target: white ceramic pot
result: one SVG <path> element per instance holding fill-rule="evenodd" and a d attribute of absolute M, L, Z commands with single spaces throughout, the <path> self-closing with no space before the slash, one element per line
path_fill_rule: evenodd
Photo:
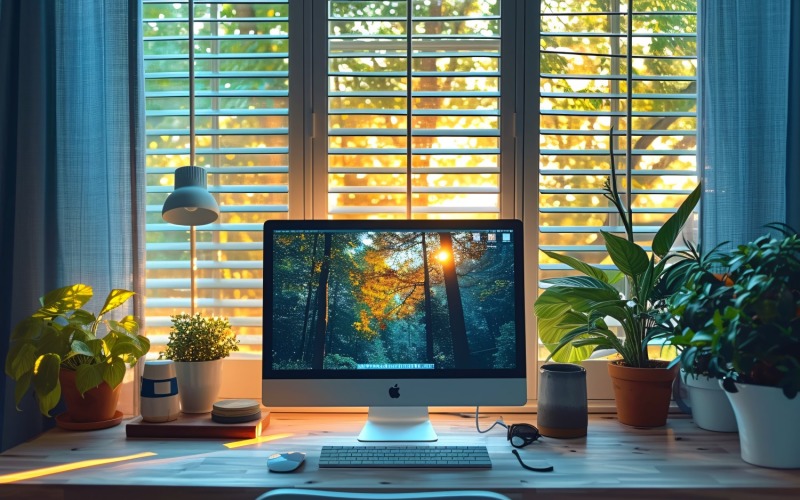
<path fill-rule="evenodd" d="M 179 394 L 181 402 L 181 411 L 185 413 L 208 413 L 212 411 L 214 402 L 216 402 L 221 383 L 222 359 L 217 360 L 196 362 L 175 362 Z"/>
<path fill-rule="evenodd" d="M 725 392 L 731 403 L 738 423 L 742 459 L 751 464 L 765 467 L 787 469 L 800 468 L 800 426 L 797 421 L 800 414 L 800 394 L 792 399 L 787 399 L 780 388 L 745 384 L 734 384 L 738 391 L 735 393 Z"/>
<path fill-rule="evenodd" d="M 175 363 L 171 360 L 145 360 L 141 383 L 140 397 L 142 420 L 150 422 L 165 422 L 176 420 L 180 412 L 180 404 L 176 376 Z"/>
<path fill-rule="evenodd" d="M 695 377 L 682 372 L 681 376 L 684 384 L 687 388 L 693 420 L 698 427 L 707 430 L 719 432 L 737 432 L 736 418 L 727 396 L 721 388 L 717 379 L 704 376 Z"/>

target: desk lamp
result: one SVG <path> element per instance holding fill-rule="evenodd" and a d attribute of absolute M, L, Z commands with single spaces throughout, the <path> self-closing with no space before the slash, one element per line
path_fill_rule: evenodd
<path fill-rule="evenodd" d="M 206 168 L 195 166 L 195 107 L 194 28 L 193 24 L 194 10 L 194 0 L 189 0 L 188 6 L 189 12 L 189 111 L 190 147 L 190 166 L 186 166 L 176 169 L 175 174 L 174 190 L 165 201 L 162 211 L 162 216 L 165 221 L 172 224 L 190 226 L 190 265 L 191 291 L 190 301 L 191 316 L 195 314 L 196 285 L 195 278 L 196 256 L 196 233 L 195 226 L 213 223 L 218 217 L 220 212 L 216 200 L 207 190 Z"/>

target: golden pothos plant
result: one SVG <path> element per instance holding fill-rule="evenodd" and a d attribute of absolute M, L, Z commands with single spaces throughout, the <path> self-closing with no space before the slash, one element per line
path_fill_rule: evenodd
<path fill-rule="evenodd" d="M 132 366 L 149 351 L 150 343 L 148 339 L 138 334 L 138 322 L 131 314 L 117 321 L 106 318 L 107 313 L 124 304 L 135 292 L 115 288 L 108 295 L 103 306 L 96 315 L 82 308 L 93 296 L 93 288 L 84 284 L 75 284 L 51 291 L 40 299 L 41 307 L 30 316 L 17 324 L 13 331 L 5 366 L 6 374 L 16 381 L 15 400 L 17 405 L 32 385 L 42 414 L 47 416 L 60 400 L 61 390 L 58 372 L 62 369 L 76 371 L 76 386 L 81 395 L 105 381 L 113 389 L 122 382 L 128 365 Z"/>

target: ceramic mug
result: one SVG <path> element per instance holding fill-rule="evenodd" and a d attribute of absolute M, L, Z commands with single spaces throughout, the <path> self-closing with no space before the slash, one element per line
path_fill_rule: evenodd
<path fill-rule="evenodd" d="M 586 370 L 578 365 L 566 363 L 543 364 L 540 369 L 537 418 L 537 425 L 540 432 L 543 436 L 558 438 L 573 438 L 586 436 L 588 424 L 588 412 L 586 378 Z"/>
<path fill-rule="evenodd" d="M 142 420 L 149 422 L 166 422 L 176 420 L 180 412 L 180 404 L 175 366 L 173 360 L 145 360 L 143 374 L 141 378 L 141 388 L 140 397 Z"/>

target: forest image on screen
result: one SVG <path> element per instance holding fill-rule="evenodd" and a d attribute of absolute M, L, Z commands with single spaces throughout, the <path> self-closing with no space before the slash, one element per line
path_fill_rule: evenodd
<path fill-rule="evenodd" d="M 276 370 L 445 369 L 514 369 L 516 362 L 514 275 L 514 247 L 510 232 L 478 230 L 451 232 L 369 231 L 359 232 L 315 231 L 275 231 L 273 241 L 272 367 Z"/>

